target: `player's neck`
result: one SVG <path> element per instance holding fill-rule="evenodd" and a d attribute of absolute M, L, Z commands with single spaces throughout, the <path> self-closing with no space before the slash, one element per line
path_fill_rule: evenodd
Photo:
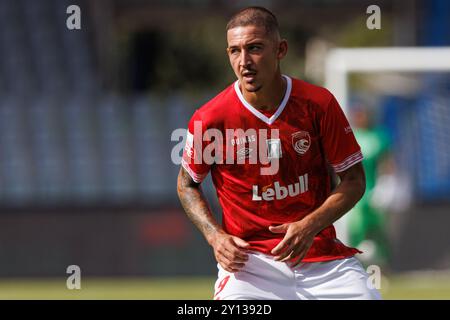
<path fill-rule="evenodd" d="M 287 85 L 286 80 L 281 74 L 277 74 L 271 83 L 265 86 L 256 92 L 248 92 L 241 89 L 244 99 L 249 103 L 255 108 L 262 111 L 272 111 L 276 109 L 281 103 L 284 97 Z"/>

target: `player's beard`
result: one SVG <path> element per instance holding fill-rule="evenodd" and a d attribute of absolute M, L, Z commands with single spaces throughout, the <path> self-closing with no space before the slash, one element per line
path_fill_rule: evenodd
<path fill-rule="evenodd" d="M 260 83 L 259 85 L 253 84 L 244 84 L 245 90 L 248 92 L 253 92 L 251 93 L 257 92 L 261 90 L 262 86 Z"/>

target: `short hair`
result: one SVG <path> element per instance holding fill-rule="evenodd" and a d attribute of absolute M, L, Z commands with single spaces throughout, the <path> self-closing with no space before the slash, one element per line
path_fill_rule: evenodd
<path fill-rule="evenodd" d="M 226 31 L 238 27 L 248 26 L 251 25 L 255 26 L 264 27 L 267 34 L 279 34 L 279 27 L 278 22 L 276 16 L 272 12 L 267 9 L 263 7 L 256 6 L 252 6 L 243 9 L 239 11 L 231 17 L 226 26 Z"/>

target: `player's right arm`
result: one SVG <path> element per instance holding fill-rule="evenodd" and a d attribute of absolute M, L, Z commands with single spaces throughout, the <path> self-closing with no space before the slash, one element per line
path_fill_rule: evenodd
<path fill-rule="evenodd" d="M 185 169 L 182 166 L 178 175 L 177 188 L 178 196 L 186 213 L 189 218 L 203 234 L 207 241 L 213 248 L 215 257 L 217 261 L 223 268 L 229 272 L 235 272 L 242 268 L 249 257 L 244 249 L 250 245 L 240 238 L 227 234 L 217 222 L 213 215 L 201 188 L 200 183 L 196 183 Z"/>

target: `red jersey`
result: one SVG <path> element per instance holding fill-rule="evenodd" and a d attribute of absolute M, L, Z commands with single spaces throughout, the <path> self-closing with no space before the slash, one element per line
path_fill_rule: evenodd
<path fill-rule="evenodd" d="M 237 81 L 196 111 L 190 120 L 182 162 L 184 168 L 196 182 L 200 183 L 210 171 L 223 213 L 222 223 L 225 231 L 248 242 L 251 249 L 268 254 L 280 242 L 284 235 L 270 232 L 269 226 L 298 221 L 312 212 L 326 200 L 331 191 L 331 179 L 327 164 L 331 165 L 337 173 L 343 171 L 364 159 L 345 115 L 334 97 L 328 90 L 284 75 L 287 83 L 285 96 L 278 108 L 273 113 L 262 112 L 253 107 L 244 99 Z M 354 255 L 358 250 L 344 245 L 337 239 L 334 227 L 330 225 L 317 235 L 303 262 L 314 262 L 338 259 Z"/>

